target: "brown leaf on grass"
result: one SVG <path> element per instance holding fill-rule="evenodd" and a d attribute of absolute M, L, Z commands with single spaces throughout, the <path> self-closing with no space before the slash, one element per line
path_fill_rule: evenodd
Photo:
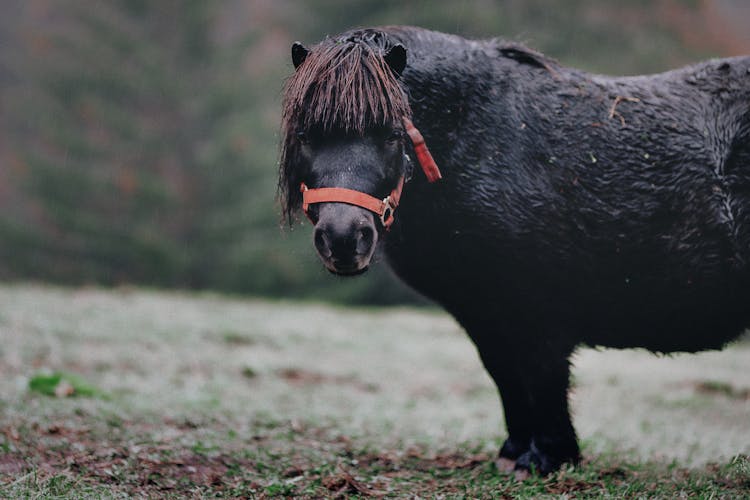
<path fill-rule="evenodd" d="M 282 477 L 289 478 L 297 477 L 305 474 L 307 469 L 301 466 L 297 465 L 292 465 L 284 470 L 282 473 Z"/>
<path fill-rule="evenodd" d="M 72 396 L 75 392 L 75 388 L 71 383 L 64 379 L 63 379 L 55 386 L 54 393 L 56 397 L 61 398 Z"/>
<path fill-rule="evenodd" d="M 20 440 L 20 435 L 18 429 L 14 427 L 10 426 L 4 426 L 0 431 L 0 433 L 4 434 L 6 438 L 10 441 L 16 442 Z"/>
<path fill-rule="evenodd" d="M 336 497 L 347 497 L 351 494 L 357 494 L 374 497 L 384 497 L 388 492 L 376 490 L 368 485 L 362 483 L 353 477 L 343 466 L 339 465 L 339 473 L 323 478 L 321 482 L 328 490 L 334 492 Z"/>
<path fill-rule="evenodd" d="M 558 477 L 559 478 L 550 481 L 548 484 L 545 484 L 545 490 L 549 493 L 555 495 L 570 495 L 571 492 L 580 492 L 589 490 L 593 488 L 597 488 L 602 487 L 599 481 L 589 482 L 568 477 Z"/>
<path fill-rule="evenodd" d="M 435 457 L 435 465 L 438 467 L 450 469 L 460 469 L 471 468 L 489 461 L 489 456 L 483 453 L 468 456 L 464 456 L 459 454 L 442 454 Z"/>
<path fill-rule="evenodd" d="M 611 479 L 622 480 L 626 479 L 628 474 L 626 470 L 621 467 L 617 466 L 612 466 L 605 468 L 601 469 L 598 473 L 601 478 L 607 478 Z"/>
<path fill-rule="evenodd" d="M 292 368 L 287 368 L 278 371 L 278 373 L 281 378 L 292 384 L 318 384 L 323 382 L 327 378 L 320 373 L 307 370 Z"/>
<path fill-rule="evenodd" d="M 568 469 L 562 469 L 553 475 L 549 476 L 545 481 L 545 490 L 554 495 L 567 495 L 573 492 L 585 492 L 589 490 L 596 489 L 606 490 L 606 482 L 622 482 L 627 478 L 628 474 L 623 468 L 616 466 L 611 466 L 600 470 L 598 474 L 598 478 L 591 481 L 587 481 L 570 477 Z"/>
<path fill-rule="evenodd" d="M 379 385 L 375 383 L 362 381 L 353 376 L 335 375 L 326 374 L 314 371 L 290 367 L 278 370 L 277 375 L 291 385 L 298 386 L 325 384 L 330 384 L 351 386 L 364 392 L 377 392 L 379 389 Z"/>
<path fill-rule="evenodd" d="M 63 428 L 61 425 L 56 424 L 52 424 L 46 428 L 46 432 L 51 435 L 56 434 L 62 434 Z"/>
<path fill-rule="evenodd" d="M 468 456 L 460 453 L 441 453 L 434 456 L 426 456 L 421 450 L 414 448 L 409 448 L 405 455 L 407 459 L 411 459 L 419 461 L 412 466 L 420 470 L 429 470 L 434 468 L 449 469 L 468 469 L 473 468 L 490 460 L 490 456 L 484 453 L 469 455 Z"/>
<path fill-rule="evenodd" d="M 13 475 L 21 474 L 23 472 L 29 467 L 24 459 L 22 458 L 9 455 L 0 455 L 0 478 L 7 476 L 9 478 Z M 1 479 L 0 483 L 2 483 Z"/>
<path fill-rule="evenodd" d="M 303 422 L 302 422 L 298 419 L 295 418 L 290 421 L 290 427 L 293 431 L 297 433 L 301 433 L 305 431 L 305 426 Z"/>

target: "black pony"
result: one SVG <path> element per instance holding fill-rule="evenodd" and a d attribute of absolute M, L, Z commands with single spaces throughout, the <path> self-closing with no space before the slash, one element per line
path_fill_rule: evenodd
<path fill-rule="evenodd" d="M 750 324 L 750 57 L 714 60 L 659 75 L 611 78 L 567 68 L 522 46 L 497 40 L 476 41 L 406 26 L 349 31 L 308 49 L 297 43 L 291 48 L 295 72 L 287 82 L 284 95 L 279 193 L 289 220 L 302 205 L 314 225 L 314 244 L 324 264 L 330 271 L 348 276 L 365 271 L 378 244 L 395 272 L 406 283 L 443 306 L 464 326 L 498 388 L 504 405 L 508 434 L 499 456 L 515 461 L 515 468 L 547 473 L 580 457 L 568 407 L 569 357 L 578 345 L 646 348 L 659 353 L 721 348 Z M 421 131 L 444 177 L 431 184 L 409 158 L 413 156 L 434 181 L 438 176 L 410 118 Z"/>

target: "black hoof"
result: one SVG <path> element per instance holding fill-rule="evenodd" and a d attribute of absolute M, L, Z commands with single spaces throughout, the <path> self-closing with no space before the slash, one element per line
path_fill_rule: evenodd
<path fill-rule="evenodd" d="M 580 457 L 577 446 L 572 450 L 554 453 L 540 450 L 533 440 L 528 451 L 516 459 L 515 469 L 519 471 L 526 471 L 540 475 L 546 475 L 556 471 L 565 463 L 569 463 L 576 464 L 580 461 Z"/>
<path fill-rule="evenodd" d="M 504 458 L 515 461 L 521 456 L 529 450 L 530 444 L 530 440 L 522 440 L 514 439 L 509 437 L 502 446 L 499 452 L 499 458 Z"/>

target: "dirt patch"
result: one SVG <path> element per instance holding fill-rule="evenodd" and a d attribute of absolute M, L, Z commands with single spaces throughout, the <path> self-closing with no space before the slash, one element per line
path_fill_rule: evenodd
<path fill-rule="evenodd" d="M 7 455 L 0 455 L 0 478 L 5 477 L 9 480 L 15 475 L 25 472 L 30 467 L 23 458 Z"/>

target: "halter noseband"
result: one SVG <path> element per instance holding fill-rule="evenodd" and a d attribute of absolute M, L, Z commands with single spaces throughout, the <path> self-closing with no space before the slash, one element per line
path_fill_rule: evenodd
<path fill-rule="evenodd" d="M 406 177 L 401 176 L 397 185 L 386 198 L 381 200 L 366 193 L 345 188 L 329 187 L 310 189 L 302 182 L 300 189 L 303 196 L 303 210 L 307 217 L 313 222 L 308 212 L 310 205 L 315 203 L 334 202 L 346 203 L 364 208 L 376 214 L 387 231 L 394 220 L 394 213 L 399 203 Z M 439 170 L 425 143 L 424 138 L 408 117 L 403 117 L 403 121 L 406 131 L 412 142 L 417 159 L 429 183 L 433 183 L 442 178 Z"/>

